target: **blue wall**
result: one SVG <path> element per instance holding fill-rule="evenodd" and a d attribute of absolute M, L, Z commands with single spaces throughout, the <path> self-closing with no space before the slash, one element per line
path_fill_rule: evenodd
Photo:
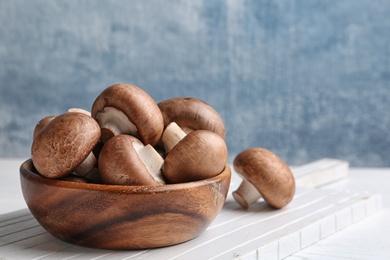
<path fill-rule="evenodd" d="M 238 1 L 92 1 L 52 1 L 0 0 L 0 157 L 29 157 L 33 126 L 45 115 L 63 113 L 70 107 L 90 108 L 95 97 L 109 85 L 120 82 L 132 83 L 146 90 L 157 102 L 175 96 L 191 96 L 203 99 L 219 111 L 226 122 L 229 152 L 231 157 L 247 147 L 259 146 L 271 149 L 290 164 L 299 164 L 325 157 L 349 160 L 353 166 L 390 166 L 390 15 L 390 0 L 324 1 L 260 1 L 256 0 Z"/>

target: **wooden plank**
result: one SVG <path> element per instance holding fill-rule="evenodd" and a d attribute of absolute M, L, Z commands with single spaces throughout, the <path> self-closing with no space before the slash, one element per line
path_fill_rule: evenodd
<path fill-rule="evenodd" d="M 353 225 L 331 237 L 331 239 L 325 239 L 286 258 L 290 260 L 307 259 L 335 259 L 339 260 L 352 259 L 390 259 L 390 250 L 389 246 L 390 242 L 389 236 L 390 232 L 390 225 L 388 225 L 388 219 L 390 219 L 390 210 L 388 207 L 384 207 L 379 214 L 375 214 Z"/>
<path fill-rule="evenodd" d="M 336 207 L 329 207 L 323 210 L 315 209 L 311 207 L 308 207 L 299 212 L 304 214 L 304 217 L 299 218 L 300 214 L 288 214 L 289 222 L 285 222 L 286 216 L 277 218 L 274 223 L 266 222 L 262 223 L 261 227 L 257 228 L 253 227 L 251 230 L 245 230 L 246 235 L 251 234 L 252 239 L 250 240 L 241 238 L 244 242 L 240 245 L 232 246 L 226 251 L 221 254 L 221 259 L 230 255 L 245 255 L 245 252 L 251 248 L 258 248 L 258 255 L 262 257 L 262 246 L 279 241 L 278 246 L 278 258 L 282 258 L 295 252 L 300 248 L 297 245 L 299 239 L 297 232 L 314 223 L 321 220 L 325 216 L 329 214 L 333 214 L 338 211 Z M 350 204 L 345 203 L 338 205 L 342 210 Z M 273 226 L 268 232 L 263 232 L 267 229 L 265 228 Z M 256 231 L 261 234 L 256 236 Z M 317 203 L 321 205 L 321 202 Z M 279 228 L 276 226 L 279 225 Z"/>
<path fill-rule="evenodd" d="M 324 186 L 344 178 L 347 177 L 349 170 L 349 162 L 342 160 L 325 158 L 297 167 L 291 167 L 295 178 L 297 187 L 319 187 Z"/>
<path fill-rule="evenodd" d="M 33 217 L 26 208 L 21 210 L 19 210 L 12 212 L 0 215 L 0 227 L 7 225 L 14 222 L 17 222 L 24 219 L 32 219 Z"/>

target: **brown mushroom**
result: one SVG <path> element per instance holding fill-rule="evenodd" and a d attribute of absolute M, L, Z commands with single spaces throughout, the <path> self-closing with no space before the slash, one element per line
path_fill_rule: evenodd
<path fill-rule="evenodd" d="M 164 120 L 164 127 L 166 127 L 172 122 L 176 123 L 187 133 L 196 130 L 208 130 L 217 133 L 225 140 L 226 132 L 223 120 L 219 113 L 215 109 L 205 102 L 199 99 L 190 97 L 175 97 L 162 101 L 157 104 L 160 109 Z"/>
<path fill-rule="evenodd" d="M 132 136 L 122 134 L 110 138 L 104 145 L 99 156 L 98 164 L 101 180 L 107 184 L 134 185 L 157 185 L 165 183 L 161 174 L 161 167 L 164 161 L 161 156 L 157 153 L 151 145 L 144 146 L 140 140 Z"/>
<path fill-rule="evenodd" d="M 84 177 L 95 180 L 98 178 L 97 173 L 98 175 L 97 171 L 94 171 L 97 164 L 97 160 L 95 155 L 91 152 L 83 162 L 75 169 L 73 171 L 77 174 Z M 41 129 L 46 126 L 49 122 L 55 118 L 55 117 L 56 116 L 52 115 L 51 116 L 47 116 L 41 119 L 37 124 L 34 129 L 33 136 L 34 140 L 36 136 Z M 69 111 L 67 112 L 73 112 L 82 113 L 86 115 L 90 116 L 89 112 L 85 110 L 77 108 L 71 108 L 67 110 Z"/>
<path fill-rule="evenodd" d="M 105 142 L 112 137 L 121 134 L 127 134 L 135 136 L 141 140 L 145 145 L 150 143 L 153 147 L 158 142 L 162 134 L 164 125 L 162 115 L 156 103 L 149 94 L 137 86 L 126 84 L 115 84 L 105 89 L 96 99 L 93 104 L 91 113 L 92 117 L 96 119 L 101 127 L 101 141 Z"/>
<path fill-rule="evenodd" d="M 49 115 L 51 116 L 46 116 L 38 121 L 38 122 L 35 127 L 33 131 L 33 138 L 34 140 L 40 130 L 48 124 L 51 120 L 55 118 L 55 116 L 53 115 Z"/>
<path fill-rule="evenodd" d="M 270 205 L 275 208 L 281 208 L 287 205 L 293 198 L 295 191 L 295 179 L 288 165 L 279 157 L 272 152 L 266 149 L 255 147 L 244 150 L 235 157 L 233 164 L 235 171 L 244 179 L 238 189 L 233 194 L 234 199 L 244 208 L 248 208 L 253 203 L 261 197 Z"/>
<path fill-rule="evenodd" d="M 186 134 L 174 121 L 168 125 L 163 134 L 162 141 L 166 149 L 167 153 L 162 169 L 165 179 L 171 183 L 178 183 L 194 181 L 210 178 L 220 174 L 226 166 L 227 157 L 228 153 L 226 144 L 223 138 L 217 134 L 213 132 L 205 130 L 197 130 Z"/>
<path fill-rule="evenodd" d="M 100 128 L 96 121 L 91 117 L 81 113 L 67 112 L 54 118 L 43 128 L 39 131 L 33 140 L 31 151 L 32 160 L 35 167 L 39 173 L 48 178 L 61 178 L 67 175 L 79 166 L 88 156 L 100 138 Z"/>

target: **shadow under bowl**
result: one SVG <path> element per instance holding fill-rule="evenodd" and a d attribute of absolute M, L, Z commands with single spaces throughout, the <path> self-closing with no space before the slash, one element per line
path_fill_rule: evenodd
<path fill-rule="evenodd" d="M 70 243 L 87 247 L 113 249 L 143 249 L 168 246 L 184 242 L 195 238 L 207 228 L 215 218 L 223 206 L 229 189 L 231 174 L 230 168 L 227 164 L 224 171 L 215 177 L 199 181 L 177 184 L 171 184 L 155 186 L 132 186 L 79 183 L 46 178 L 37 173 L 30 159 L 24 162 L 20 167 L 21 186 L 24 198 L 31 213 L 44 229 L 57 238 Z"/>

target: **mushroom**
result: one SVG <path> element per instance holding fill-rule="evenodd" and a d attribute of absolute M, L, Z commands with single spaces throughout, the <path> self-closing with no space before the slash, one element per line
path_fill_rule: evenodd
<path fill-rule="evenodd" d="M 64 177 L 77 168 L 88 156 L 100 138 L 100 127 L 94 119 L 82 113 L 68 112 L 54 118 L 43 128 L 39 131 L 33 140 L 31 151 L 32 159 L 34 166 L 41 175 L 50 178 L 60 178 Z"/>
<path fill-rule="evenodd" d="M 122 134 L 111 138 L 104 144 L 99 156 L 98 165 L 102 182 L 108 184 L 135 185 L 157 185 L 165 183 L 161 173 L 161 167 L 164 161 L 162 157 L 158 154 L 150 144 L 145 146 L 140 140 L 135 137 L 128 135 Z"/>
<path fill-rule="evenodd" d="M 86 178 L 94 181 L 98 179 L 98 173 L 95 168 L 97 164 L 97 160 L 95 155 L 92 151 L 87 157 L 77 168 L 73 170 L 77 175 L 82 176 Z M 45 126 L 53 119 L 56 117 L 53 115 L 51 116 L 47 116 L 41 119 L 37 124 L 34 129 L 33 136 L 34 140 L 39 131 Z M 83 109 L 77 108 L 71 108 L 67 110 L 69 111 L 67 112 L 77 113 L 82 113 L 88 116 L 91 116 L 89 112 Z"/>
<path fill-rule="evenodd" d="M 164 120 L 164 127 L 166 127 L 172 122 L 176 123 L 187 133 L 196 130 L 208 130 L 217 133 L 225 140 L 226 132 L 223 120 L 220 115 L 215 109 L 205 102 L 199 99 L 190 97 L 175 97 L 162 101 L 157 104 L 160 109 Z"/>
<path fill-rule="evenodd" d="M 112 137 L 121 134 L 127 134 L 135 136 L 141 140 L 145 145 L 150 143 L 153 147 L 158 142 L 162 134 L 164 128 L 162 115 L 157 105 L 150 95 L 140 88 L 136 86 L 127 84 L 115 84 L 105 89 L 96 99 L 93 104 L 91 113 L 92 117 L 96 119 L 101 128 L 101 139 L 103 143 Z"/>
<path fill-rule="evenodd" d="M 216 176 L 223 171 L 226 165 L 227 157 L 228 153 L 226 144 L 223 138 L 217 134 L 213 132 L 205 130 L 197 130 L 186 134 L 174 121 L 168 125 L 163 134 L 162 141 L 165 147 L 167 154 L 162 169 L 165 179 L 171 183 L 178 183 L 194 181 L 205 179 Z"/>
<path fill-rule="evenodd" d="M 33 131 L 33 138 L 34 140 L 40 130 L 46 126 L 51 120 L 55 118 L 55 116 L 53 115 L 49 115 L 51 116 L 46 116 L 38 121 L 38 122 L 35 127 Z"/>
<path fill-rule="evenodd" d="M 243 208 L 247 208 L 257 200 L 262 197 L 268 204 L 275 208 L 281 208 L 287 205 L 293 198 L 295 191 L 295 179 L 288 165 L 279 157 L 272 152 L 266 149 L 256 147 L 243 150 L 234 159 L 233 164 L 235 171 L 244 179 L 237 190 L 233 192 L 233 197 Z"/>

